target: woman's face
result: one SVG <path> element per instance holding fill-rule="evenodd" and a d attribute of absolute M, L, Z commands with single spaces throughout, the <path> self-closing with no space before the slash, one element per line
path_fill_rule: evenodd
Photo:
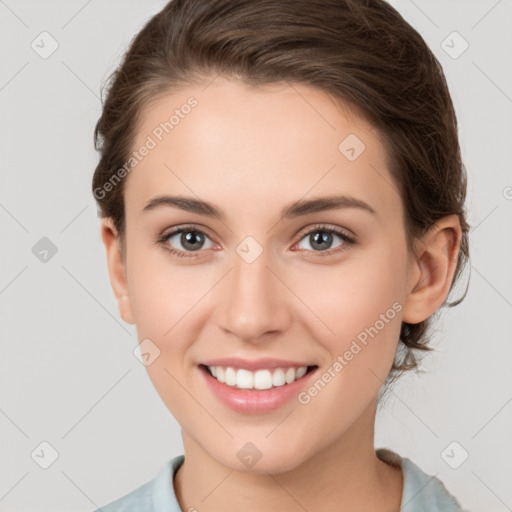
<path fill-rule="evenodd" d="M 253 471 L 285 471 L 354 433 L 372 430 L 377 395 L 390 369 L 396 352 L 406 299 L 418 275 L 406 248 L 403 205 L 386 166 L 386 153 L 374 128 L 355 115 L 349 116 L 321 91 L 299 85 L 268 85 L 257 89 L 219 77 L 208 85 L 191 85 L 154 103 L 145 111 L 134 147 L 140 160 L 128 175 L 125 192 L 127 305 L 121 313 L 126 322 L 135 323 L 147 362 L 147 372 L 165 404 L 182 427 L 184 439 L 225 466 L 245 470 L 251 466 L 242 455 L 262 455 Z M 201 365 L 224 357 L 251 361 L 272 358 L 316 369 L 293 384 L 286 384 L 267 390 L 239 390 L 217 381 Z M 275 370 L 263 361 L 257 378 L 264 388 Z M 161 204 L 144 209 L 156 198 L 164 196 L 187 198 L 189 202 Z M 301 209 L 301 204 L 335 197 L 330 209 L 320 202 Z"/>

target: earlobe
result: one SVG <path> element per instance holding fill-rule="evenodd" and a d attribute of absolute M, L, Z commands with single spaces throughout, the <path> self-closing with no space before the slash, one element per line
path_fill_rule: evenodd
<path fill-rule="evenodd" d="M 418 241 L 415 260 L 411 268 L 411 276 L 413 285 L 405 301 L 402 318 L 404 322 L 414 324 L 422 322 L 437 310 L 445 301 L 450 289 L 457 263 L 461 239 L 461 229 L 459 220 L 457 215 L 450 215 L 437 221 L 431 229 Z"/>
<path fill-rule="evenodd" d="M 134 324 L 133 315 L 129 295 L 126 270 L 119 244 L 118 235 L 112 219 L 104 217 L 101 221 L 101 237 L 106 249 L 107 263 L 110 281 L 113 290 L 117 301 L 120 314 L 124 321 L 130 324 Z"/>
<path fill-rule="evenodd" d="M 135 324 L 130 300 L 128 295 L 123 294 L 118 301 L 118 305 L 121 317 L 127 323 L 131 324 Z"/>

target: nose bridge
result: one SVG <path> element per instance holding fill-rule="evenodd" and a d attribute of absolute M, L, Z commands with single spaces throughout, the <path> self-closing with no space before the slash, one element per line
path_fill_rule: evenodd
<path fill-rule="evenodd" d="M 287 307 L 287 301 L 283 298 L 282 285 L 271 270 L 272 264 L 270 256 L 271 252 L 265 249 L 251 237 L 247 237 L 236 249 L 232 259 L 232 270 L 229 274 L 226 287 L 223 291 L 222 304 L 223 310 L 221 327 L 231 332 L 241 339 L 255 339 L 268 332 L 283 329 L 288 318 Z"/>

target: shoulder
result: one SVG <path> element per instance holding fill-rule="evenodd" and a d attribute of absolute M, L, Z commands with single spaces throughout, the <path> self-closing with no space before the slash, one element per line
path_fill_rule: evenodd
<path fill-rule="evenodd" d="M 155 478 L 149 481 L 125 495 L 93 511 L 95 512 L 181 512 L 176 499 L 172 482 L 174 473 L 184 460 L 184 455 L 179 455 L 166 463 Z"/>
<path fill-rule="evenodd" d="M 378 457 L 385 462 L 394 465 L 399 465 L 402 471 L 404 483 L 400 512 L 464 512 L 459 502 L 447 489 L 441 480 L 434 475 L 426 474 L 422 469 L 409 459 L 401 456 L 390 450 L 381 448 L 376 451 Z"/>
<path fill-rule="evenodd" d="M 154 512 L 154 508 L 152 504 L 152 489 L 154 480 L 153 480 L 143 485 L 124 496 L 94 511 L 95 512 L 134 512 L 138 511 L 143 512 Z"/>

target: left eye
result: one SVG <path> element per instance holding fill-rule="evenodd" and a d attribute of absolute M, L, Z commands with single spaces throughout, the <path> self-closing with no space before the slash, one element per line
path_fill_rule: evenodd
<path fill-rule="evenodd" d="M 337 237 L 343 241 L 334 248 L 346 245 L 351 245 L 356 241 L 343 232 L 330 228 L 321 227 L 316 227 L 305 234 L 300 240 L 307 240 L 312 248 L 313 252 L 330 252 L 329 249 L 332 249 L 333 237 Z"/>

